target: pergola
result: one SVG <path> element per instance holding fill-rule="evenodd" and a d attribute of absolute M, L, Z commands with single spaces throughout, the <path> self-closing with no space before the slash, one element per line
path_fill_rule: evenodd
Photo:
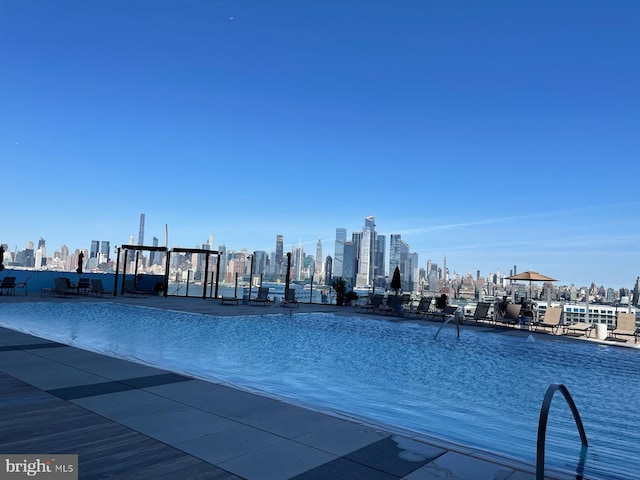
<path fill-rule="evenodd" d="M 217 265 L 220 265 L 220 252 L 213 250 L 194 248 L 182 248 L 176 247 L 169 251 L 168 247 L 136 245 L 123 245 L 117 248 L 117 255 L 114 285 L 114 296 L 117 295 L 118 287 L 118 277 L 120 257 L 120 249 L 124 251 L 122 276 L 125 277 L 126 274 L 128 251 L 136 251 L 134 274 L 134 279 L 137 278 L 137 273 L 140 251 L 158 252 L 162 252 L 166 254 L 165 261 L 165 270 L 163 278 L 163 296 L 168 297 L 169 276 L 170 260 L 172 252 L 180 253 L 205 254 L 205 264 L 203 285 L 207 285 L 207 277 L 209 269 L 209 259 L 211 255 L 217 255 Z M 216 269 L 215 290 L 215 299 L 218 295 L 219 273 L 219 268 Z M 119 293 L 124 296 L 124 280 Z M 206 298 L 206 288 L 203 288 L 202 299 Z"/>

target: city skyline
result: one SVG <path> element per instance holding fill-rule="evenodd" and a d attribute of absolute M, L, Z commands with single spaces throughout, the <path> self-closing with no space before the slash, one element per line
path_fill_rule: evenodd
<path fill-rule="evenodd" d="M 326 254 L 332 253 L 336 227 L 360 231 L 363 218 L 375 214 L 378 234 L 400 234 L 425 267 L 428 258 L 438 263 L 446 256 L 451 273 L 534 270 L 558 279 L 560 284 L 632 286 L 640 271 L 639 201 L 631 182 L 640 175 L 640 146 L 635 138 L 640 125 L 640 68 L 634 60 L 640 35 L 634 20 L 640 16 L 640 3 L 626 0 L 550 2 L 421 2 L 397 4 L 266 2 L 88 2 L 65 0 L 56 4 L 5 2 L 0 9 L 0 48 L 5 72 L 0 78 L 0 152 L 4 196 L 13 202 L 2 210 L 0 240 L 12 250 L 44 236 L 49 247 L 90 248 L 92 240 L 108 240 L 113 247 L 138 237 L 140 212 L 146 215 L 145 237 L 163 239 L 168 224 L 170 245 L 186 247 L 203 244 L 214 231 L 217 243 L 236 249 L 272 251 L 278 233 L 284 236 L 285 251 L 300 244 L 312 255 L 319 238 Z"/>
<path fill-rule="evenodd" d="M 352 230 L 337 226 L 333 239 L 317 239 L 313 245 L 315 251 L 311 249 L 311 241 L 305 242 L 308 248 L 304 248 L 302 242 L 291 244 L 290 248 L 284 247 L 285 242 L 283 234 L 275 234 L 273 246 L 261 249 L 251 249 L 244 247 L 237 248 L 227 245 L 223 242 L 215 243 L 214 250 L 224 245 L 224 250 L 228 253 L 245 251 L 249 254 L 256 252 L 263 251 L 274 258 L 280 247 L 286 252 L 295 252 L 301 245 L 306 255 L 312 257 L 317 262 L 315 255 L 319 251 L 325 252 L 321 263 L 324 265 L 327 256 L 331 256 L 335 270 L 336 255 L 333 247 L 339 237 L 338 230 L 346 231 L 346 241 L 350 243 L 355 236 L 361 241 L 365 229 L 376 223 L 375 216 L 367 216 L 364 220 L 366 225 L 359 230 L 356 228 Z M 450 259 L 442 257 L 419 258 L 419 268 L 429 271 L 427 267 L 433 263 L 441 270 L 443 279 L 447 274 L 451 277 L 455 276 L 462 278 L 470 274 L 474 279 L 479 271 L 483 279 L 498 273 L 502 279 L 510 274 L 523 272 L 532 269 L 522 269 L 516 264 L 509 266 L 504 269 L 498 268 L 493 270 L 471 269 L 461 271 L 451 267 Z M 113 255 L 119 246 L 125 244 L 138 246 L 143 245 L 136 236 L 130 234 L 129 241 L 115 244 L 108 240 L 91 240 L 89 247 L 70 247 L 65 243 L 51 251 L 50 247 L 46 247 L 47 239 L 41 236 L 37 242 L 27 241 L 25 245 L 32 244 L 34 249 L 45 245 L 46 257 L 51 257 L 54 252 L 65 249 L 67 253 L 84 250 L 91 252 L 99 244 L 98 251 L 103 254 L 104 244 Z M 394 265 L 399 260 L 394 257 L 394 237 L 399 241 L 403 235 L 397 234 L 384 235 L 376 230 L 376 237 L 384 236 L 388 243 L 384 250 L 384 268 L 386 276 L 389 280 Z M 594 283 L 600 286 L 617 289 L 621 288 L 634 289 L 638 276 L 630 281 L 616 285 L 611 285 L 594 279 L 584 284 L 559 280 L 553 283 L 557 286 L 564 286 L 589 287 Z M 177 248 L 201 248 L 205 244 L 209 244 L 216 237 L 212 231 L 207 237 L 207 241 L 195 242 L 189 246 L 183 245 L 168 245 L 168 249 Z M 145 231 L 145 214 L 139 214 L 139 235 Z M 410 255 L 415 255 L 410 245 L 401 240 Z M 146 246 L 158 246 L 157 237 L 153 234 L 153 245 L 147 242 Z M 21 248 L 9 248 L 7 254 L 13 254 L 15 250 L 20 252 Z M 147 252 L 148 256 L 153 252 Z"/>

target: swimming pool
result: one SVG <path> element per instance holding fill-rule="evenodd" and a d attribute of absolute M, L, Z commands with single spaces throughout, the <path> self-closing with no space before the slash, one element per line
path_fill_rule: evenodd
<path fill-rule="evenodd" d="M 484 333 L 472 328 L 463 328 L 461 338 L 456 338 L 455 329 L 445 329 L 433 340 L 437 327 L 321 314 L 274 315 L 243 317 L 217 317 L 114 304 L 58 303 L 0 304 L 0 325 L 83 348 L 123 358 L 141 360 L 163 368 L 214 380 L 222 380 L 239 386 L 350 415 L 534 462 L 539 411 L 546 390 L 551 383 L 565 383 L 580 410 L 590 445 L 585 464 L 586 478 L 634 478 L 640 469 L 640 456 L 635 453 L 640 442 L 640 395 L 636 395 L 640 372 L 637 350 L 597 346 L 589 343 L 539 337 L 532 341 L 502 333 Z M 547 434 L 547 467 L 574 471 L 580 454 L 580 440 L 569 409 L 559 394 L 552 404 Z"/>

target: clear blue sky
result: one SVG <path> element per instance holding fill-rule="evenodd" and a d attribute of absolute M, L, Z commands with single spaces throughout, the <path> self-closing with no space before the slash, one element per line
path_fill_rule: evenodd
<path fill-rule="evenodd" d="M 273 250 L 277 233 L 284 235 L 286 247 L 301 243 L 312 256 L 319 237 L 323 242 L 325 255 L 332 254 L 336 227 L 361 230 L 365 216 L 375 215 L 379 234 L 400 233 L 425 266 L 428 258 L 441 264 L 444 255 L 452 273 L 535 270 L 558 279 L 560 284 L 632 286 L 640 272 L 639 170 L 640 84 L 640 3 L 636 0 L 427 1 L 211 1 L 201 0 L 45 1 L 3 0 L 0 4 L 0 158 L 3 199 L 0 240 L 12 249 L 46 238 L 48 255 L 65 243 L 70 249 L 89 247 L 92 239 L 121 244 L 138 234 L 139 213 L 146 213 L 146 242 L 164 237 L 164 224 L 169 225 L 169 246 L 193 247 L 207 241 L 210 233 L 229 249 Z"/>

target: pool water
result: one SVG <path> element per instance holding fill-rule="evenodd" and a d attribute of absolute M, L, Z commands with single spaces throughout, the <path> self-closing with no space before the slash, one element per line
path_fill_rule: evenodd
<path fill-rule="evenodd" d="M 293 314 L 238 317 L 219 317 L 114 304 L 56 303 L 0 304 L 0 325 L 100 353 L 150 363 L 158 367 L 236 385 L 316 407 L 321 410 L 332 410 L 370 421 L 398 427 L 535 463 L 537 428 L 542 401 L 550 383 L 566 384 L 581 414 L 589 443 L 584 470 L 585 478 L 634 479 L 640 469 L 640 455 L 636 454 L 640 439 L 640 398 L 637 387 L 640 383 L 640 353 L 634 349 L 599 346 L 586 342 L 516 336 L 462 327 L 460 339 L 453 328 L 446 328 L 434 339 L 438 327 L 322 314 Z M 570 409 L 560 394 L 556 394 L 550 410 L 547 432 L 546 467 L 575 472 L 582 446 Z"/>

